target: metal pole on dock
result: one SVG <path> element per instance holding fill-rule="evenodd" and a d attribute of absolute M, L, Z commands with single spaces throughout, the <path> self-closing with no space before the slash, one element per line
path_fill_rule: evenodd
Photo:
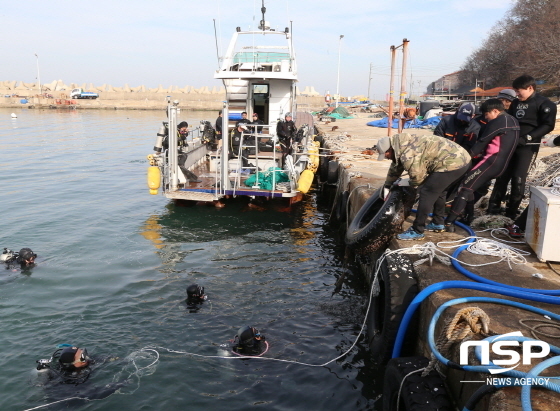
<path fill-rule="evenodd" d="M 392 128 L 392 124 L 394 104 L 394 75 L 396 55 L 396 47 L 392 45 L 390 49 L 391 51 L 391 63 L 390 86 L 389 98 L 388 121 L 388 136 L 391 136 Z"/>
<path fill-rule="evenodd" d="M 409 40 L 403 38 L 402 50 L 403 54 L 402 65 L 401 84 L 401 88 L 399 102 L 399 121 L 398 132 L 401 133 L 403 129 L 405 120 L 403 117 L 404 111 L 404 97 L 406 93 L 406 70 L 407 56 L 408 46 Z"/>
<path fill-rule="evenodd" d="M 40 78 L 39 61 L 38 55 L 39 54 L 35 53 L 37 64 L 37 77 L 39 85 L 39 89 L 40 93 L 38 94 L 42 95 L 42 88 Z"/>
<path fill-rule="evenodd" d="M 169 161 L 170 191 L 176 191 L 178 187 L 178 153 L 177 130 L 177 108 L 179 101 L 175 100 L 172 104 L 169 104 L 170 96 L 168 96 L 168 119 Z"/>
<path fill-rule="evenodd" d="M 336 100 L 335 107 L 338 107 L 339 105 L 340 96 L 339 93 L 339 85 L 340 71 L 340 67 L 341 47 L 341 41 L 344 36 L 345 35 L 340 35 L 339 38 L 339 45 L 338 60 L 337 79 L 337 83 Z"/>

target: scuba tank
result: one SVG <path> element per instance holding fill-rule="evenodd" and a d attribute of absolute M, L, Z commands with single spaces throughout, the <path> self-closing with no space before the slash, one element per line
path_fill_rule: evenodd
<path fill-rule="evenodd" d="M 160 153 L 162 152 L 164 137 L 165 139 L 168 135 L 168 128 L 166 124 L 168 123 L 164 122 L 163 123 L 161 127 L 160 125 L 160 127 L 157 134 L 156 142 L 153 148 L 155 152 Z"/>
<path fill-rule="evenodd" d="M 13 261 L 17 258 L 18 254 L 18 253 L 6 248 L 5 247 L 2 254 L 0 254 L 0 262 L 8 263 Z"/>

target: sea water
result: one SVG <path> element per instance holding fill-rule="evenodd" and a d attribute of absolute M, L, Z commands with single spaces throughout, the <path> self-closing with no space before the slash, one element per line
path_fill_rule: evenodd
<path fill-rule="evenodd" d="M 2 213 L 0 249 L 30 247 L 38 254 L 37 265 L 27 270 L 0 269 L 0 410 L 52 409 L 102 410 L 226 410 L 251 409 L 282 410 L 357 410 L 378 408 L 380 373 L 372 367 L 364 336 L 358 338 L 367 299 L 359 276 L 348 274 L 342 292 L 332 295 L 335 283 L 344 270 L 340 247 L 327 221 L 328 213 L 312 193 L 302 203 L 288 210 L 283 203 L 270 205 L 264 211 L 248 207 L 241 198 L 222 208 L 177 205 L 160 195 L 149 195 L 146 183 L 147 154 L 151 154 L 157 131 L 166 114 L 159 111 L 32 110 L 24 109 L 0 109 L 0 201 Z M 36 360 L 48 358 L 61 342 L 86 347 L 92 357 L 106 359 L 84 384 L 94 388 L 127 381 L 117 392 L 102 400 L 67 400 L 81 395 L 81 386 L 70 386 L 57 396 L 36 380 Z M 238 329 L 246 325 L 257 327 L 266 338 L 270 349 L 261 359 L 244 360 L 232 355 L 229 346 Z M 185 288 L 194 282 L 204 286 L 209 299 L 197 309 L 187 308 Z M 217 113 L 182 111 L 179 117 L 195 127 L 202 118 L 214 122 Z M 347 351 L 358 337 L 357 345 L 345 356 L 323 367 L 307 366 L 326 363 Z"/>

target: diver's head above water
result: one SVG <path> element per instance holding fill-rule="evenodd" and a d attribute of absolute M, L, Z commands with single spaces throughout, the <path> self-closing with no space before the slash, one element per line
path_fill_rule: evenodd
<path fill-rule="evenodd" d="M 244 326 L 239 329 L 235 338 L 235 342 L 236 342 L 238 346 L 245 347 L 253 347 L 257 343 L 264 338 L 256 328 L 248 326 Z"/>
<path fill-rule="evenodd" d="M 186 290 L 187 294 L 187 300 L 192 303 L 202 302 L 206 299 L 206 295 L 204 293 L 204 287 L 201 286 L 197 284 L 193 284 L 189 286 L 188 286 Z"/>
<path fill-rule="evenodd" d="M 68 371 L 72 371 L 84 368 L 90 365 L 91 360 L 85 348 L 81 348 L 74 346 L 64 348 L 61 352 L 58 360 L 60 365 L 62 369 Z"/>
<path fill-rule="evenodd" d="M 33 251 L 29 248 L 22 248 L 19 252 L 18 254 L 17 261 L 19 263 L 23 266 L 28 266 L 34 264 L 37 254 L 33 253 Z"/>

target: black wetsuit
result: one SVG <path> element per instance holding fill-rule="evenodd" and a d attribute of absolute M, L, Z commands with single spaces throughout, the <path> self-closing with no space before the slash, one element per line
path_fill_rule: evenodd
<path fill-rule="evenodd" d="M 292 141 L 298 131 L 293 121 L 284 121 L 286 120 L 277 122 L 276 133 L 281 144 L 282 154 L 284 159 L 286 155 L 291 154 Z"/>
<path fill-rule="evenodd" d="M 511 181 L 511 192 L 506 211 L 506 216 L 515 220 L 520 203 L 524 196 L 526 178 L 530 166 L 540 147 L 540 142 L 543 137 L 554 129 L 557 110 L 557 106 L 547 98 L 535 93 L 525 101 L 513 100 L 508 112 L 518 120 L 520 128 L 520 138 L 516 149 L 507 168 L 501 177 L 497 179 L 490 199 L 488 212 L 498 212 L 507 192 L 507 186 Z"/>
<path fill-rule="evenodd" d="M 221 140 L 222 138 L 222 131 L 223 121 L 223 117 L 219 116 L 218 117 L 215 122 L 216 138 L 216 139 Z"/>
<path fill-rule="evenodd" d="M 433 133 L 435 135 L 446 138 L 460 145 L 468 151 L 476 142 L 480 126 L 480 124 L 472 119 L 470 122 L 462 122 L 457 119 L 457 113 L 452 115 L 443 117 L 435 129 Z"/>
<path fill-rule="evenodd" d="M 232 351 L 241 355 L 250 356 L 256 356 L 262 354 L 266 350 L 266 346 L 265 337 L 261 337 L 260 341 L 255 339 L 255 340 L 252 346 L 240 345 L 237 344 L 232 346 Z"/>
<path fill-rule="evenodd" d="M 73 398 L 68 402 L 73 402 L 87 400 L 97 400 L 106 398 L 117 391 L 121 387 L 131 384 L 132 380 L 126 380 L 119 382 L 113 382 L 103 386 L 93 384 L 90 376 L 94 371 L 91 365 L 81 370 L 73 372 L 59 369 L 58 365 L 53 365 L 51 369 L 49 366 L 38 371 L 37 384 L 43 386 L 45 390 L 47 402 L 53 402 Z M 107 360 L 107 358 L 94 363 L 98 366 Z"/>
<path fill-rule="evenodd" d="M 458 193 L 454 200 L 450 213 L 445 223 L 453 223 L 458 217 L 464 209 L 468 202 L 472 203 L 475 199 L 475 193 L 479 188 L 484 186 L 488 181 L 501 175 L 507 167 L 510 160 L 517 146 L 519 138 L 519 126 L 517 120 L 510 115 L 504 112 L 485 126 L 482 134 L 475 145 L 471 148 L 471 155 L 478 160 L 472 169 L 467 172 L 461 182 Z"/>

